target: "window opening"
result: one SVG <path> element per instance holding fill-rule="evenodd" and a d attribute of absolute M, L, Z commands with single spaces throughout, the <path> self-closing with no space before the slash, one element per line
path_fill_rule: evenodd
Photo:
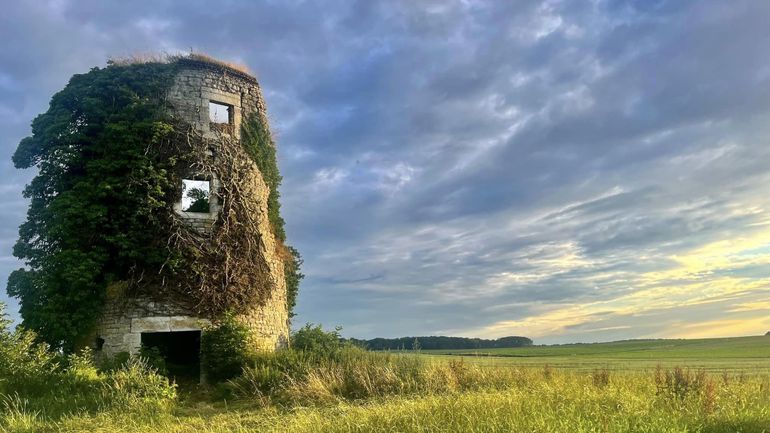
<path fill-rule="evenodd" d="M 230 105 L 220 103 L 213 101 L 209 101 L 209 117 L 211 122 L 217 124 L 228 124 L 232 123 L 232 115 L 233 107 Z"/>
<path fill-rule="evenodd" d="M 210 213 L 210 182 L 206 180 L 201 180 L 183 179 L 182 204 L 182 209 L 184 212 L 197 213 Z"/>

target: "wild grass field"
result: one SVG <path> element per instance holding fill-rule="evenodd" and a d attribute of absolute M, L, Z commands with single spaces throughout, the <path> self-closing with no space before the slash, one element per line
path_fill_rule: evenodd
<path fill-rule="evenodd" d="M 625 370 L 629 371 L 652 370 L 660 366 L 671 368 L 677 366 L 704 370 L 717 373 L 722 372 L 770 373 L 770 336 L 701 339 L 632 340 L 604 343 L 551 345 L 513 348 L 470 350 L 444 350 L 424 351 L 423 354 L 444 358 L 461 356 L 468 361 L 490 366 L 516 366 L 520 367 L 550 365 L 554 367 L 576 370 L 589 370 L 601 368 L 617 371 Z"/>
<path fill-rule="evenodd" d="M 611 377 L 607 383 L 598 382 L 590 375 L 578 375 L 559 372 L 546 377 L 540 372 L 532 371 L 522 374 L 523 381 L 501 389 L 485 389 L 437 393 L 414 396 L 395 396 L 357 402 L 346 401 L 289 408 L 277 406 L 255 407 L 244 401 L 234 405 L 184 403 L 174 412 L 159 414 L 102 412 L 93 416 L 78 415 L 43 424 L 32 424 L 33 430 L 8 430 L 13 431 L 107 432 L 337 432 L 657 432 L 770 432 L 770 402 L 767 379 L 720 379 L 700 390 L 693 388 L 678 395 L 659 390 L 653 378 L 635 375 Z"/>
<path fill-rule="evenodd" d="M 183 395 L 172 409 L 161 410 L 135 402 L 123 409 L 76 413 L 46 419 L 37 413 L 14 410 L 4 416 L 0 431 L 7 432 L 305 432 L 641 432 L 770 433 L 770 375 L 728 375 L 711 376 L 685 370 L 661 371 L 651 374 L 630 373 L 616 374 L 599 371 L 588 373 L 544 369 L 490 368 L 453 363 L 423 367 L 422 374 L 432 378 L 433 387 L 426 382 L 412 389 L 399 367 L 367 369 L 360 365 L 343 367 L 338 371 L 318 371 L 313 379 L 298 384 L 293 396 L 299 400 L 267 403 L 259 395 L 245 396 L 226 402 L 196 395 Z"/>
<path fill-rule="evenodd" d="M 538 356 L 498 357 L 504 360 L 577 358 L 576 367 L 555 362 L 521 365 L 506 363 L 495 365 L 485 362 L 493 357 L 407 353 L 370 352 L 341 343 L 336 334 L 305 328 L 293 335 L 293 349 L 273 354 L 257 354 L 249 358 L 233 377 L 205 386 L 178 387 L 149 367 L 146 360 L 134 359 L 99 366 L 88 353 L 63 357 L 35 343 L 30 333 L 0 329 L 0 433 L 63 432 L 211 432 L 555 432 L 770 433 L 770 375 L 765 368 L 733 370 L 729 363 L 749 360 L 759 367 L 768 362 L 763 339 L 733 339 L 696 343 L 679 350 L 673 360 L 715 357 L 726 368 L 710 370 L 659 366 L 652 368 L 614 368 L 609 360 L 605 366 L 589 368 L 591 358 L 625 360 L 624 356 L 611 357 L 612 349 L 621 354 L 635 342 L 571 347 L 534 347 L 511 352 L 533 354 Z M 700 352 L 702 345 L 719 344 L 725 349 Z M 728 347 L 744 347 L 742 358 Z M 657 351 L 667 351 L 664 343 Z"/>

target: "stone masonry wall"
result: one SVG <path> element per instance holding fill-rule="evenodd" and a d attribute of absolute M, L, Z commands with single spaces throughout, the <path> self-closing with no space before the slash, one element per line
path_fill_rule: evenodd
<path fill-rule="evenodd" d="M 208 105 L 210 101 L 231 105 L 234 109 L 232 125 L 232 130 L 235 134 L 239 134 L 242 119 L 255 111 L 266 112 L 260 89 L 256 81 L 248 80 L 231 74 L 226 71 L 214 71 L 207 69 L 183 69 L 177 75 L 173 86 L 167 96 L 170 103 L 174 108 L 174 114 L 180 119 L 197 127 L 204 136 L 210 138 L 215 138 L 214 130 L 209 120 Z"/>
<path fill-rule="evenodd" d="M 188 311 L 171 303 L 167 303 L 146 299 L 137 299 L 124 297 L 119 284 L 108 289 L 108 296 L 103 313 L 102 319 L 97 330 L 97 338 L 101 339 L 101 351 L 104 355 L 111 356 L 121 352 L 137 354 L 141 346 L 141 333 L 147 332 L 199 331 L 209 324 L 208 320 L 196 317 Z"/>
<path fill-rule="evenodd" d="M 221 68 L 201 67 L 192 64 L 181 68 L 167 96 L 174 116 L 194 126 L 207 138 L 214 138 L 224 130 L 209 121 L 209 101 L 230 105 L 233 110 L 230 123 L 225 130 L 239 138 L 241 120 L 256 111 L 266 113 L 258 83 L 253 78 Z M 203 330 L 211 321 L 197 316 L 170 302 L 126 298 L 117 290 L 112 290 L 108 297 L 101 320 L 97 328 L 97 344 L 106 356 L 121 352 L 136 353 L 140 348 L 142 332 L 165 332 Z M 269 266 L 271 275 L 276 284 L 271 296 L 264 304 L 238 317 L 251 331 L 253 348 L 270 351 L 287 346 L 289 337 L 287 299 L 283 262 L 276 254 L 275 238 L 267 216 L 267 200 L 270 190 L 263 180 L 259 187 L 259 227 L 263 243 L 263 253 Z M 201 213 L 189 214 L 181 211 L 181 198 L 175 209 L 183 218 L 188 218 L 191 225 L 205 235 L 215 220 L 220 209 L 216 201 L 217 181 L 212 179 L 210 214 Z"/>

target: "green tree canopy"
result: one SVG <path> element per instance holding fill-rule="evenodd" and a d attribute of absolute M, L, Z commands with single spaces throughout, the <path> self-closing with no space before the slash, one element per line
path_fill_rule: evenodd
<path fill-rule="evenodd" d="M 191 203 L 185 211 L 187 212 L 208 213 L 210 209 L 209 195 L 207 191 L 199 188 L 192 188 L 186 193 L 187 197 L 191 199 Z"/>
<path fill-rule="evenodd" d="M 158 231 L 162 231 L 163 208 L 169 205 L 167 195 L 171 190 L 168 162 L 158 158 L 146 148 L 159 144 L 171 131 L 160 97 L 172 79 L 172 66 L 164 64 L 145 64 L 130 66 L 95 68 L 88 73 L 73 76 L 68 85 L 53 97 L 48 110 L 33 120 L 31 136 L 22 140 L 12 158 L 16 168 L 38 168 L 38 173 L 23 192 L 30 202 L 26 220 L 19 229 L 19 238 L 14 247 L 14 255 L 26 262 L 27 268 L 14 271 L 9 277 L 7 293 L 20 299 L 22 317 L 26 326 L 37 331 L 42 338 L 54 346 L 68 350 L 91 328 L 103 302 L 104 288 L 112 281 L 127 279 L 148 266 L 163 264 L 170 258 L 170 251 L 157 242 Z"/>

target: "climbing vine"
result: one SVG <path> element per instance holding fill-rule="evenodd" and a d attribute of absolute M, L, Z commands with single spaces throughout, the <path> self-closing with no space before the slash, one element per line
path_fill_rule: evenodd
<path fill-rule="evenodd" d="M 242 146 L 228 134 L 220 134 L 215 138 L 205 138 L 193 127 L 178 126 L 177 131 L 178 138 L 165 147 L 166 151 L 178 157 L 177 185 L 181 185 L 181 177 L 186 172 L 217 180 L 218 190 L 213 192 L 221 206 L 216 222 L 204 233 L 190 226 L 186 220 L 175 213 L 167 243 L 175 251 L 179 251 L 192 272 L 179 273 L 173 280 L 155 285 L 168 292 L 178 295 L 177 299 L 202 315 L 217 316 L 229 311 L 241 311 L 267 300 L 275 287 L 264 252 L 268 247 L 263 236 L 266 227 L 260 226 L 260 202 L 264 194 L 262 177 L 257 165 Z"/>
<path fill-rule="evenodd" d="M 258 167 L 270 191 L 268 198 L 268 218 L 279 243 L 278 247 L 279 253 L 284 260 L 284 271 L 287 290 L 287 300 L 290 317 L 293 317 L 299 285 L 304 276 L 300 271 L 303 261 L 298 250 L 290 246 L 285 246 L 285 234 L 284 221 L 280 214 L 280 196 L 279 189 L 282 178 L 278 169 L 276 154 L 276 148 L 268 128 L 266 119 L 258 113 L 248 117 L 242 126 L 241 139 L 244 147 Z"/>
<path fill-rule="evenodd" d="M 270 191 L 268 198 L 268 218 L 273 228 L 276 238 L 281 241 L 285 241 L 284 219 L 280 216 L 279 188 L 282 178 L 279 173 L 277 164 L 276 151 L 266 120 L 260 114 L 256 113 L 248 117 L 242 125 L 241 139 L 244 147 L 258 167 Z"/>
<path fill-rule="evenodd" d="M 252 121 L 244 122 L 242 147 L 220 140 L 206 144 L 189 126 L 171 118 L 164 96 L 173 81 L 177 65 L 174 61 L 160 62 L 109 66 L 73 76 L 68 85 L 53 97 L 48 110 L 32 122 L 32 135 L 21 141 L 12 159 L 16 168 L 38 168 L 37 174 L 23 192 L 31 202 L 13 254 L 26 262 L 26 268 L 16 270 L 9 276 L 7 292 L 20 300 L 23 322 L 54 347 L 72 351 L 95 325 L 105 298 L 106 287 L 124 280 L 132 292 L 145 295 L 175 294 L 191 303 L 201 314 L 215 314 L 226 309 L 237 310 L 263 301 L 276 282 L 270 281 L 257 222 L 255 174 L 260 172 L 270 188 L 267 213 L 277 239 L 284 250 L 285 233 L 278 205 L 279 174 L 275 160 L 275 150 L 265 123 L 254 131 Z M 212 170 L 222 181 L 222 210 L 210 232 L 203 236 L 182 223 L 172 207 L 179 197 L 182 172 L 197 163 L 200 171 Z M 213 145 L 219 153 L 234 152 L 232 166 L 224 167 L 208 164 L 204 155 Z M 286 277 L 300 275 L 295 254 L 287 253 Z"/>

